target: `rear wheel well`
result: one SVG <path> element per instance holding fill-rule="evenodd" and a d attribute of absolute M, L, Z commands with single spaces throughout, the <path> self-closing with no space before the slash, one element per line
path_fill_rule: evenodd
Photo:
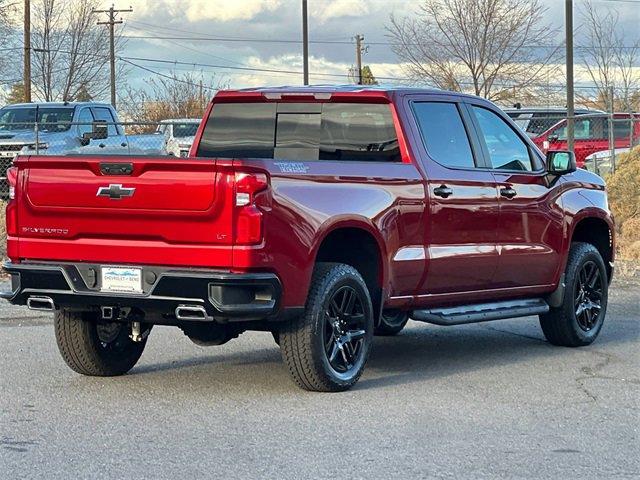
<path fill-rule="evenodd" d="M 347 264 L 355 268 L 362 276 L 367 286 L 373 305 L 377 323 L 381 300 L 382 270 L 382 265 L 380 249 L 374 237 L 365 230 L 357 228 L 342 228 L 333 231 L 321 242 L 316 258 L 316 262 L 334 262 Z"/>
<path fill-rule="evenodd" d="M 606 222 L 598 218 L 591 217 L 581 220 L 575 227 L 571 241 L 574 242 L 584 242 L 594 245 L 602 257 L 604 261 L 607 272 L 608 278 L 611 278 L 611 261 L 613 257 L 612 236 L 611 230 Z"/>

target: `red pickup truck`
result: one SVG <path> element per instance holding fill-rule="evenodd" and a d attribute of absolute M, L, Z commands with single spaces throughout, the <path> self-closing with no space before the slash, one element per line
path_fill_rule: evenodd
<path fill-rule="evenodd" d="M 2 295 L 13 303 L 54 312 L 57 343 L 67 365 L 80 374 L 106 376 L 124 374 L 138 362 L 153 324 L 176 325 L 197 344 L 221 344 L 248 330 L 271 331 L 294 380 L 302 388 L 320 391 L 346 390 L 360 378 L 375 335 L 392 335 L 400 332 L 409 318 L 442 326 L 537 315 L 547 340 L 559 346 L 590 345 L 602 328 L 613 269 L 614 229 L 602 178 L 577 168 L 571 152 L 551 152 L 545 157 L 500 109 L 482 98 L 435 90 L 348 87 L 261 88 L 219 92 L 210 104 L 188 158 L 108 157 L 19 157 L 10 171 L 11 199 L 7 205 L 8 261 L 4 268 L 12 277 L 12 291 Z"/>
<path fill-rule="evenodd" d="M 601 114 L 587 114 L 581 115 L 575 119 L 574 132 L 574 151 L 578 168 L 583 168 L 588 157 L 595 153 L 610 150 L 610 132 L 611 120 L 609 114 L 599 113 Z M 616 113 L 613 120 L 613 141 L 616 149 L 624 149 L 637 144 L 640 139 L 640 117 L 635 114 Z M 567 149 L 567 119 L 559 122 L 538 136 L 534 137 L 533 141 L 543 152 Z"/>

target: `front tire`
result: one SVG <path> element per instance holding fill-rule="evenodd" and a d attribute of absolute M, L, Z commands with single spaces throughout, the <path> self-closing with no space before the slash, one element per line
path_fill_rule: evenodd
<path fill-rule="evenodd" d="M 367 287 L 361 275 L 352 266 L 336 263 L 318 263 L 315 268 L 305 311 L 303 315 L 283 326 L 279 336 L 282 355 L 293 379 L 301 388 L 312 391 L 330 392 L 347 390 L 357 382 L 362 373 L 371 348 L 373 333 L 373 308 Z"/>
<path fill-rule="evenodd" d="M 133 368 L 141 356 L 146 344 L 146 338 L 139 342 L 133 342 L 129 337 L 129 323 L 100 322 L 97 313 L 89 312 L 76 312 L 63 309 L 55 312 L 54 323 L 56 340 L 61 355 L 69 367 L 79 374 L 91 376 L 114 376 L 123 375 Z"/>
<path fill-rule="evenodd" d="M 580 242 L 576 242 L 571 245 L 565 275 L 565 289 L 562 307 L 553 308 L 547 313 L 540 316 L 540 323 L 545 337 L 551 344 L 560 346 L 573 347 L 585 346 L 591 344 L 597 337 L 603 325 L 606 313 L 608 294 L 608 283 L 607 274 L 604 262 L 598 250 L 591 244 Z"/>

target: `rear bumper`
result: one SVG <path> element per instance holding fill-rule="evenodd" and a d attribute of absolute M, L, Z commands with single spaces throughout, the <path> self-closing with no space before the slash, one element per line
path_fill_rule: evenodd
<path fill-rule="evenodd" d="M 0 298 L 4 298 L 16 305 L 44 306 L 43 299 L 51 299 L 53 308 L 99 309 L 103 307 L 134 307 L 143 313 L 153 323 L 179 323 L 183 321 L 215 321 L 220 323 L 237 321 L 278 320 L 286 317 L 288 312 L 283 311 L 280 304 L 282 293 L 281 283 L 276 275 L 271 273 L 238 274 L 213 270 L 142 266 L 142 294 L 101 292 L 100 265 L 90 264 L 4 263 L 4 270 L 11 275 L 11 292 L 0 292 Z"/>

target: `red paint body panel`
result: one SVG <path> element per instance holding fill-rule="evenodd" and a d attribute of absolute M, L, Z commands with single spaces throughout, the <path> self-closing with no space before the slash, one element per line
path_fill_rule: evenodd
<path fill-rule="evenodd" d="M 381 258 L 380 279 L 386 305 L 406 308 L 538 295 L 554 290 L 565 263 L 572 231 L 580 219 L 596 217 L 612 225 L 601 178 L 582 170 L 550 184 L 544 172 L 500 174 L 486 169 L 452 170 L 431 160 L 419 134 L 408 103 L 414 98 L 434 98 L 444 94 L 426 91 L 342 90 L 325 87 L 312 94 L 305 89 L 220 92 L 209 107 L 209 111 L 217 102 L 322 101 L 390 103 L 399 140 L 402 163 L 317 161 L 299 162 L 304 167 L 293 173 L 274 160 L 242 159 L 95 157 L 18 157 L 17 199 L 9 205 L 17 211 L 17 232 L 8 238 L 8 254 L 12 261 L 90 262 L 218 268 L 234 272 L 266 271 L 276 273 L 283 285 L 282 307 L 305 305 L 316 255 L 325 237 L 338 228 L 358 228 L 370 234 L 378 246 Z M 262 242 L 257 245 L 238 245 L 235 241 L 235 172 L 267 174 L 269 187 L 251 199 L 262 216 Z M 114 200 L 96 195 L 98 188 L 112 184 L 137 189 L 132 197 Z M 133 174 L 120 176 L 101 175 L 100 162 L 132 163 Z M 454 187 L 455 195 L 446 199 L 433 196 L 433 189 L 445 183 Z M 507 185 L 517 190 L 518 196 L 510 201 L 500 197 L 499 189 Z M 452 101 L 473 101 L 497 110 L 491 103 L 460 95 L 451 95 Z M 202 121 L 191 154 L 196 152 L 206 121 Z"/>

